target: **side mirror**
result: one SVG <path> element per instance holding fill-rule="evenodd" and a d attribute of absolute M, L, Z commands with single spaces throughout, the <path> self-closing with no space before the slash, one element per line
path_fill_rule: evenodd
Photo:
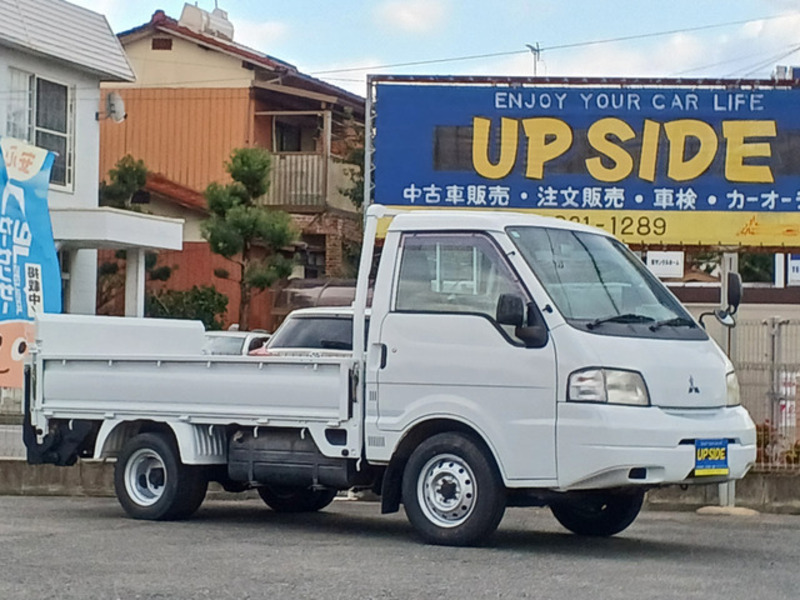
<path fill-rule="evenodd" d="M 704 312 L 700 314 L 698 320 L 701 326 L 705 329 L 704 317 L 713 315 L 722 326 L 727 327 L 735 327 L 735 321 L 731 313 L 726 309 L 716 309 L 718 310 Z"/>
<path fill-rule="evenodd" d="M 496 315 L 496 320 L 499 324 L 515 326 L 515 336 L 521 340 L 527 348 L 541 348 L 547 344 L 548 334 L 543 318 L 534 304 L 528 305 L 527 311 L 523 298 L 515 294 L 502 294 L 498 300 Z"/>
<path fill-rule="evenodd" d="M 523 298 L 515 294 L 504 293 L 499 296 L 497 305 L 496 314 L 496 320 L 499 324 L 520 327 L 524 326 L 525 316 L 525 308 Z"/>
<path fill-rule="evenodd" d="M 729 272 L 727 283 L 727 308 L 702 313 L 699 318 L 700 324 L 705 328 L 703 320 L 706 316 L 713 315 L 722 326 L 731 328 L 736 325 L 733 316 L 737 311 L 742 298 L 743 288 L 740 275 L 734 272 Z"/>
<path fill-rule="evenodd" d="M 727 291 L 727 305 L 728 303 L 727 313 L 731 315 L 735 314 L 741 301 L 743 289 L 741 278 L 739 274 L 734 272 L 728 272 Z"/>

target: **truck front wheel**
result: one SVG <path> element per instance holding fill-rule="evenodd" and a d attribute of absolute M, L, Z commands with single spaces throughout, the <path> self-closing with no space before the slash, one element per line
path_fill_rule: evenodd
<path fill-rule="evenodd" d="M 208 481 L 201 467 L 188 466 L 181 463 L 174 441 L 158 434 L 146 433 L 131 438 L 124 446 L 118 458 L 114 475 L 115 491 L 121 505 L 128 515 L 136 519 L 153 520 L 169 520 L 185 518 L 196 512 L 205 497 Z"/>
<path fill-rule="evenodd" d="M 644 496 L 644 492 L 639 490 L 619 492 L 588 492 L 565 497 L 564 499 L 553 502 L 550 506 L 552 513 L 562 526 L 574 533 L 586 536 L 610 536 L 622 531 L 632 524 L 638 515 L 642 506 Z"/>
<path fill-rule="evenodd" d="M 402 485 L 402 498 L 407 518 L 426 542 L 442 545 L 462 546 L 478 544 L 495 531 L 505 511 L 506 494 L 504 486 L 493 458 L 482 444 L 463 434 L 449 432 L 435 435 L 422 442 L 410 456 L 404 471 Z"/>
<path fill-rule="evenodd" d="M 264 502 L 276 512 L 314 512 L 326 507 L 332 502 L 338 492 L 333 489 L 319 489 L 288 486 L 265 485 L 257 487 L 258 493 Z"/>

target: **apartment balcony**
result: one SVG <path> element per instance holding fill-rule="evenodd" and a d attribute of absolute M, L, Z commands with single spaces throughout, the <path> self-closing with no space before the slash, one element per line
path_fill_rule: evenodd
<path fill-rule="evenodd" d="M 352 185 L 347 176 L 347 166 L 319 153 L 287 152 L 274 152 L 272 156 L 269 190 L 260 200 L 261 203 L 291 212 L 321 212 L 329 208 L 334 208 L 355 213 L 355 208 L 347 197 L 343 196 L 340 190 Z"/>

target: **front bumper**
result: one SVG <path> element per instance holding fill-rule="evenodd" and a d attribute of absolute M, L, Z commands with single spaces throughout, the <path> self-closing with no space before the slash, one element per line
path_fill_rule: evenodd
<path fill-rule="evenodd" d="M 637 407 L 572 403 L 559 403 L 557 425 L 558 488 L 563 490 L 604 488 L 635 485 L 653 486 L 670 484 L 709 483 L 742 478 L 753 465 L 756 458 L 756 438 L 755 427 L 747 411 L 741 407 L 697 409 L 670 409 L 658 407 Z M 728 439 L 728 476 L 694 476 L 695 460 L 695 443 L 697 439 Z"/>

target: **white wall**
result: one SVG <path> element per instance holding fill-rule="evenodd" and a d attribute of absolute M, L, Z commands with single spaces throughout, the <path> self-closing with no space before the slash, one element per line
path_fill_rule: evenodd
<path fill-rule="evenodd" d="M 17 68 L 74 88 L 75 107 L 74 130 L 74 185 L 72 191 L 68 192 L 51 189 L 48 195 L 50 208 L 87 207 L 96 207 L 98 203 L 99 133 L 99 123 L 96 118 L 99 108 L 100 92 L 98 78 L 53 61 L 0 47 L 0 90 L 10 90 L 9 67 Z M 5 135 L 7 104 L 0 94 L 0 135 Z"/>
<path fill-rule="evenodd" d="M 9 67 L 13 67 L 74 88 L 74 165 L 72 190 L 66 191 L 51 189 L 48 193 L 48 205 L 52 208 L 92 208 L 98 206 L 99 170 L 99 123 L 96 117 L 99 109 L 100 90 L 98 77 L 79 71 L 64 64 L 0 46 L 0 90 L 10 90 Z M 71 312 L 86 314 L 94 314 L 96 304 L 96 250 L 81 250 L 73 252 L 69 297 L 64 299 L 64 307 Z M 0 135 L 5 135 L 7 102 L 0 93 Z"/>

